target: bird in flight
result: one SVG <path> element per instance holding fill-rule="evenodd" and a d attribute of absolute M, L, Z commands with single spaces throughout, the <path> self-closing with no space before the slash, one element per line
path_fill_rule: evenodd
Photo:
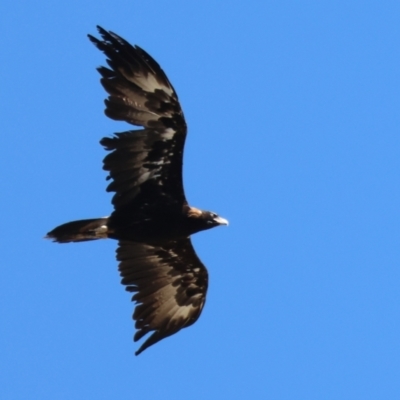
<path fill-rule="evenodd" d="M 77 242 L 108 238 L 118 240 L 117 256 L 122 283 L 133 296 L 135 307 L 133 315 L 136 330 L 134 342 L 151 333 L 135 353 L 137 355 L 150 346 L 192 324 L 198 319 L 204 306 L 208 284 L 208 272 L 194 250 L 190 237 L 194 233 L 221 225 L 228 225 L 228 221 L 214 213 L 189 206 L 184 193 L 182 173 L 183 153 L 187 130 L 185 119 L 176 93 L 166 75 L 155 60 L 138 46 L 133 46 L 114 33 L 97 26 L 101 39 L 88 35 L 90 41 L 107 56 L 108 67 L 98 67 L 101 83 L 108 94 L 105 113 L 111 119 L 124 121 L 143 128 L 115 134 L 111 137 L 103 138 L 100 142 L 109 153 L 104 159 L 103 169 L 108 171 L 109 184 L 106 191 L 115 192 L 112 201 L 114 209 L 109 217 L 73 221 L 59 226 L 48 233 L 47 238 L 59 243 Z"/>

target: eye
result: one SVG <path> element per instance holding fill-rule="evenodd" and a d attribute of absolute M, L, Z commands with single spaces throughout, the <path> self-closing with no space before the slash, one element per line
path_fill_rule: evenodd
<path fill-rule="evenodd" d="M 212 218 L 216 218 L 218 216 L 216 214 L 211 212 L 210 215 Z"/>

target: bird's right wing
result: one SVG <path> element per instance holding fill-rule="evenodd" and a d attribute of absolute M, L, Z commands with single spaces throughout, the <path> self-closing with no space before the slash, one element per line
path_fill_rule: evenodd
<path fill-rule="evenodd" d="M 100 143 L 111 153 L 104 158 L 104 169 L 109 171 L 108 179 L 113 179 L 107 190 L 115 192 L 113 202 L 116 212 L 124 216 L 122 209 L 127 208 L 150 215 L 153 207 L 161 207 L 167 209 L 175 206 L 180 209 L 186 202 L 183 186 L 182 174 L 183 152 L 187 129 L 182 110 L 175 91 L 164 72 L 155 60 L 140 47 L 131 45 L 118 35 L 98 27 L 102 40 L 89 35 L 89 39 L 106 55 L 108 67 L 97 68 L 102 77 L 101 83 L 110 96 L 105 100 L 107 116 L 115 120 L 122 120 L 145 129 L 120 133 L 112 138 L 103 138 Z"/>

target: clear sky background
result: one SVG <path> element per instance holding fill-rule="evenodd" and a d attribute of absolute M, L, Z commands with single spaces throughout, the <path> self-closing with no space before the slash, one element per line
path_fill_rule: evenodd
<path fill-rule="evenodd" d="M 45 399 L 297 399 L 400 399 L 400 187 L 400 3 L 396 1 L 117 1 L 92 0 L 61 2 L 4 0 L 0 7 L 1 60 L 0 67 L 1 178 L 0 371 L 0 398 L 8 400 Z M 107 119 L 103 113 L 104 92 L 95 68 L 104 63 L 104 56 L 85 38 L 87 33 L 96 34 L 97 23 L 147 50 L 162 66 L 178 92 L 189 128 L 184 167 L 185 192 L 192 205 L 212 210 L 229 219 L 231 225 L 195 235 L 194 242 L 199 255 L 208 268 L 211 281 L 206 305 L 199 322 L 134 357 L 131 296 L 120 286 L 113 240 L 59 246 L 41 238 L 57 225 L 70 220 L 108 215 L 112 211 L 101 161 L 106 154 L 98 142 L 104 136 L 127 129 L 127 125 Z"/>

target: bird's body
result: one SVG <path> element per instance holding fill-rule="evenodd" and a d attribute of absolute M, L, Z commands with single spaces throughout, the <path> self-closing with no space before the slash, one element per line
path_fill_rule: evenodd
<path fill-rule="evenodd" d="M 133 317 L 137 331 L 133 340 L 138 340 L 148 333 L 153 332 L 136 353 L 194 323 L 199 316 L 204 305 L 208 282 L 208 272 L 197 256 L 191 244 L 190 235 L 228 222 L 214 213 L 189 206 L 184 194 L 182 178 L 182 158 L 187 129 L 183 114 L 176 93 L 162 69 L 149 55 L 137 46 L 133 46 L 117 35 L 98 27 L 103 40 L 99 40 L 89 35 L 90 40 L 108 57 L 107 62 L 110 68 L 100 67 L 101 82 L 108 94 L 105 113 L 112 119 L 125 121 L 144 128 L 116 134 L 111 138 L 102 138 L 101 143 L 110 153 L 104 158 L 104 169 L 108 171 L 111 182 L 106 190 L 116 192 L 113 198 L 114 212 L 108 217 L 68 222 L 53 229 L 47 236 L 57 242 L 64 243 L 109 238 L 118 240 L 117 258 L 122 282 L 133 295 L 136 306 Z"/>

